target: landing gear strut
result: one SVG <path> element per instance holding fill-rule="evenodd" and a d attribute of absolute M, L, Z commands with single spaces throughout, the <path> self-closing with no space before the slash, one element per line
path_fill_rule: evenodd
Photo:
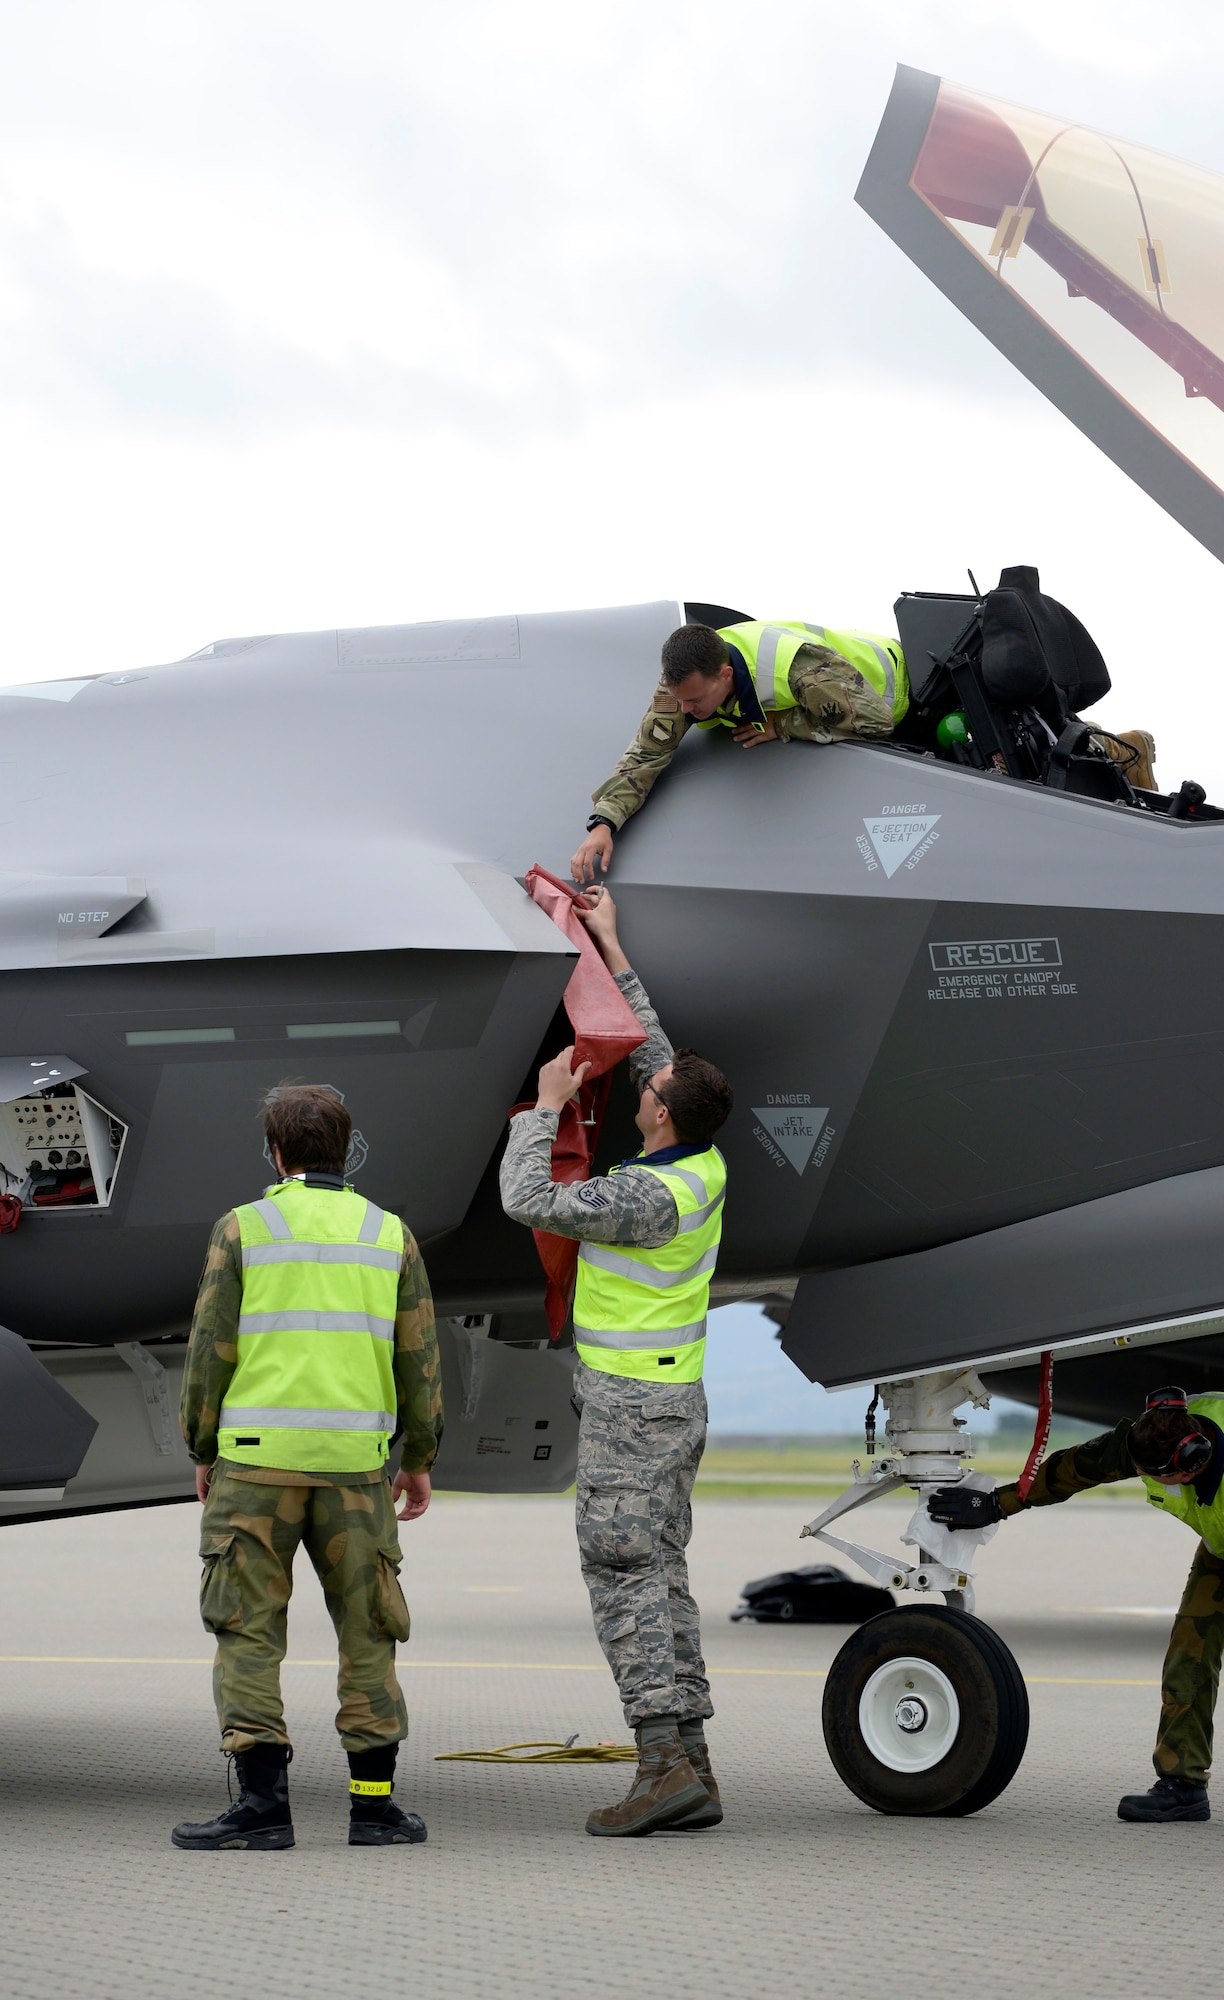
<path fill-rule="evenodd" d="M 918 1543 L 916 1562 L 899 1561 L 828 1532 L 830 1523 L 874 1499 L 910 1486 L 920 1497 L 910 1534 L 921 1535 L 926 1498 L 934 1489 L 965 1479 L 973 1442 L 953 1410 L 966 1401 L 987 1408 L 988 1393 L 972 1369 L 881 1384 L 877 1395 L 887 1408 L 888 1451 L 865 1470 L 855 1460 L 853 1485 L 802 1531 L 850 1556 L 882 1585 L 922 1597 L 938 1591 L 946 1602 L 887 1612 L 861 1626 L 840 1650 L 828 1674 L 823 1707 L 824 1735 L 833 1764 L 849 1789 L 878 1812 L 962 1817 L 994 1801 L 1015 1775 L 1026 1747 L 1029 1719 L 1027 1695 L 1017 1662 L 997 1634 L 973 1615 L 972 1570 L 939 1559 Z"/>

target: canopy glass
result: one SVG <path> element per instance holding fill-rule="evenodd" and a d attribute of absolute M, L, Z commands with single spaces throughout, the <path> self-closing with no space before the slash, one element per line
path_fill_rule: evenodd
<path fill-rule="evenodd" d="M 941 81 L 909 186 L 995 277 L 1173 449 L 1224 492 L 1224 178 L 1132 144 Z"/>

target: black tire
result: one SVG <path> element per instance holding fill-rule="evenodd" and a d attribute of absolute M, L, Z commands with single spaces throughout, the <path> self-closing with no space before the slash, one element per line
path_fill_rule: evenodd
<path fill-rule="evenodd" d="M 962 1816 L 978 1811 L 996 1799 L 1015 1775 L 1026 1748 L 1029 1723 L 1027 1692 L 1016 1661 L 997 1634 L 975 1617 L 946 1606 L 887 1612 L 867 1622 L 845 1642 L 829 1670 L 823 1702 L 823 1733 L 834 1766 L 850 1791 L 878 1812 L 919 1816 Z M 909 1658 L 931 1669 L 932 1707 L 941 1688 L 950 1683 L 959 1715 L 949 1705 L 939 1712 L 933 1750 L 947 1737 L 948 1749 L 927 1769 L 896 1769 L 880 1758 L 868 1737 L 878 1714 L 886 1715 L 893 1691 L 886 1671 L 891 1662 Z M 901 1723 L 894 1754 L 925 1754 L 919 1738 L 927 1725 L 923 1700 L 900 1698 L 916 1721 L 914 1730 Z"/>

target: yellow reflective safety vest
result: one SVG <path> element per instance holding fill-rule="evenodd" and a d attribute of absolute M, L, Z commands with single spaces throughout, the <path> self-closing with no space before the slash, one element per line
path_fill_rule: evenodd
<path fill-rule="evenodd" d="M 701 1380 L 710 1284 L 720 1241 L 726 1170 L 722 1155 L 714 1147 L 656 1167 L 647 1156 L 631 1163 L 635 1171 L 647 1170 L 663 1181 L 674 1197 L 680 1225 L 670 1243 L 653 1249 L 595 1243 L 581 1244 L 573 1313 L 577 1352 L 587 1367 L 627 1378 L 692 1382 Z"/>
<path fill-rule="evenodd" d="M 1140 1474 L 1150 1504 L 1183 1521 L 1195 1531 L 1214 1555 L 1224 1557 L 1224 1481 L 1210 1503 L 1205 1505 L 1199 1501 L 1193 1484 L 1166 1487 L 1158 1480 Z M 1224 1393 L 1208 1393 L 1188 1400 L 1190 1414 L 1203 1416 L 1224 1430 Z"/>
<path fill-rule="evenodd" d="M 856 631 L 838 630 L 796 621 L 752 621 L 720 629 L 719 636 L 741 654 L 750 672 L 762 709 L 776 712 L 798 705 L 789 685 L 789 671 L 801 646 L 816 643 L 842 655 L 892 707 L 894 725 L 904 717 L 909 707 L 909 686 L 902 648 L 898 639 Z M 738 726 L 732 718 L 715 715 L 698 727 Z"/>
<path fill-rule="evenodd" d="M 319 1473 L 373 1471 L 387 1459 L 389 1438 L 396 1426 L 397 1395 L 393 1368 L 395 1320 L 404 1245 L 403 1224 L 350 1189 L 311 1188 L 294 1179 L 269 1188 L 263 1201 L 236 1208 L 241 1237 L 242 1301 L 237 1333 L 238 1362 L 219 1413 L 219 1456 L 243 1464 Z"/>

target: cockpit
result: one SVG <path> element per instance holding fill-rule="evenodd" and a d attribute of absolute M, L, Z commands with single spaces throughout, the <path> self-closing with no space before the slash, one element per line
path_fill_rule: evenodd
<path fill-rule="evenodd" d="M 1038 568 L 1022 565 L 1003 569 L 996 588 L 963 594 L 904 592 L 893 608 L 909 679 L 910 703 L 891 740 L 894 746 L 981 772 L 1184 821 L 1224 820 L 1224 810 L 1209 803 L 1203 786 L 1188 778 L 1170 793 L 1156 788 L 1153 739 L 1140 729 L 1116 733 L 1080 716 L 1110 693 L 1111 679 L 1101 652 L 1082 623 L 1068 608 L 1041 591 Z M 686 619 L 722 627 L 747 621 L 750 615 L 721 605 L 688 603 Z"/>

